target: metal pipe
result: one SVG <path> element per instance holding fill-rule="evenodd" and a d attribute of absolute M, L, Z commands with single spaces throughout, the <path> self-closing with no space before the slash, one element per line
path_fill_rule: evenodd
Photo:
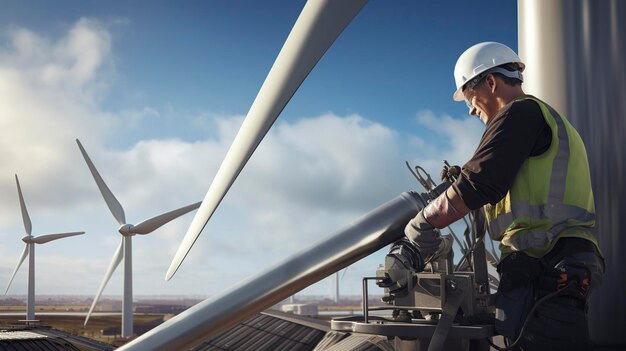
<path fill-rule="evenodd" d="M 362 280 L 362 312 L 364 320 L 364 324 L 369 322 L 369 318 L 368 293 L 368 281 L 371 280 L 380 280 L 380 278 L 376 277 L 364 277 Z"/>
<path fill-rule="evenodd" d="M 364 323 L 368 323 L 368 300 L 367 302 L 368 294 L 368 277 L 364 277 L 362 280 L 362 312 L 364 320 Z"/>
<path fill-rule="evenodd" d="M 375 209 L 338 232 L 310 248 L 247 280 L 221 295 L 205 300 L 118 349 L 127 351 L 150 350 L 182 350 L 192 347 L 198 343 L 279 302 L 293 294 L 395 241 L 403 236 L 403 230 L 407 222 L 415 216 L 424 205 L 416 193 L 405 192 L 392 200 Z"/>

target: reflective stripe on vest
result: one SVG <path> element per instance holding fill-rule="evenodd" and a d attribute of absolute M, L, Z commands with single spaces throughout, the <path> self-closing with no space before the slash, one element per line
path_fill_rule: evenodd
<path fill-rule="evenodd" d="M 558 236 L 562 231 L 570 226 L 569 220 L 575 220 L 577 225 L 585 224 L 591 227 L 595 221 L 595 214 L 587 212 L 576 206 L 552 203 L 544 205 L 532 206 L 528 202 L 520 201 L 511 205 L 511 212 L 501 214 L 489 223 L 490 233 L 497 233 L 499 237 L 508 229 L 515 219 L 525 217 L 535 219 L 549 219 L 552 224 L 550 228 L 538 230 L 531 230 L 520 233 L 504 240 L 503 244 L 514 247 L 518 250 L 522 250 L 533 247 L 542 247 L 548 245 L 548 243 Z"/>
<path fill-rule="evenodd" d="M 584 208 L 579 206 L 563 203 L 566 196 L 566 182 L 570 157 L 570 141 L 564 119 L 549 106 L 532 97 L 525 97 L 537 102 L 540 106 L 545 119 L 554 135 L 555 131 L 558 145 L 551 166 L 542 164 L 551 168 L 547 198 L 547 202 L 540 204 L 531 204 L 530 199 L 512 198 L 511 191 L 495 207 L 490 205 L 485 206 L 490 234 L 495 239 L 502 240 L 502 244 L 513 250 L 524 250 L 535 248 L 545 247 L 564 230 L 573 227 L 593 227 L 595 220 L 593 201 Z M 575 189 L 582 194 L 587 194 L 592 197 L 590 184 L 580 184 L 581 189 Z M 519 181 L 517 176 L 512 188 L 526 185 L 518 183 L 526 181 L 528 177 L 522 177 Z M 535 200 L 542 195 L 537 193 L 527 195 Z M 529 191 L 539 192 L 538 187 L 528 187 Z M 593 235 L 582 233 L 582 238 Z M 547 121 L 554 121 L 554 127 Z M 545 153 L 551 152 L 553 145 Z M 537 162 L 550 162 L 545 159 Z M 533 167 L 541 164 L 536 162 Z M 534 167 L 531 171 L 537 171 Z M 524 168 L 522 171 L 529 172 Z"/>

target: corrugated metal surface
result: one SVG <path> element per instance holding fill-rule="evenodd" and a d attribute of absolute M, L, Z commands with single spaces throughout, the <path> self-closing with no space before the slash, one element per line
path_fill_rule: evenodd
<path fill-rule="evenodd" d="M 46 336 L 40 334 L 25 330 L 16 330 L 6 331 L 2 330 L 4 331 L 0 331 L 0 341 L 14 340 L 37 339 L 42 338 L 46 338 Z"/>
<path fill-rule="evenodd" d="M 35 327 L 13 326 L 7 326 L 0 329 L 0 351 L 63 351 L 67 350 L 86 351 L 107 351 L 114 350 L 115 346 L 94 340 L 64 332 L 53 328 L 42 326 Z"/>
<path fill-rule="evenodd" d="M 322 347 L 322 343 L 314 350 L 319 351 L 396 351 L 393 345 L 385 336 L 373 335 L 359 335 L 353 334 L 346 337 L 337 342 L 337 343 Z M 336 339 L 336 335 L 330 335 L 329 339 Z M 332 334 L 330 332 L 326 335 Z"/>
<path fill-rule="evenodd" d="M 393 345 L 386 337 L 374 335 L 353 335 L 346 333 L 331 331 L 328 322 L 274 311 L 268 311 L 251 317 L 242 323 L 195 347 L 191 351 L 220 351 L 224 350 L 233 351 L 364 351 L 394 351 Z"/>
<path fill-rule="evenodd" d="M 22 340 L 0 341 L 0 350 L 3 351 L 70 351 L 81 351 L 73 345 L 68 343 L 51 339 L 34 339 L 32 340 Z"/>
<path fill-rule="evenodd" d="M 350 334 L 342 332 L 335 331 L 331 331 L 326 333 L 325 337 L 321 340 L 313 351 L 322 351 L 327 349 L 331 346 L 339 342 L 343 339 L 350 335 Z"/>
<path fill-rule="evenodd" d="M 81 350 L 69 342 L 61 338 L 48 337 L 33 331 L 10 330 L 0 331 L 0 351 L 79 351 Z"/>
<path fill-rule="evenodd" d="M 45 336 L 52 337 L 58 339 L 62 339 L 75 346 L 82 351 L 110 351 L 115 349 L 114 345 L 109 344 L 85 337 L 73 334 L 56 329 L 48 327 L 41 327 L 34 330 L 38 333 Z"/>
<path fill-rule="evenodd" d="M 192 351 L 215 351 L 219 350 L 240 351 L 260 351 L 265 350 L 270 351 L 312 351 L 323 337 L 329 328 L 323 323 L 316 322 L 308 318 L 277 313 L 273 312 L 268 314 L 257 314 L 234 327 L 193 348 Z"/>
<path fill-rule="evenodd" d="M 268 311 L 252 317 L 238 325 L 195 347 L 192 351 L 281 351 L 394 351 L 393 344 L 388 341 L 386 337 L 371 335 L 353 335 L 341 332 L 331 331 L 328 322 L 274 311 Z"/>

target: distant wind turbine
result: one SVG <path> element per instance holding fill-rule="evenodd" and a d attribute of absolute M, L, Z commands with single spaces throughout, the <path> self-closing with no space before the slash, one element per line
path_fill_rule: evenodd
<path fill-rule="evenodd" d="M 84 325 L 86 325 L 103 291 L 115 270 L 124 258 L 124 275 L 122 313 L 122 337 L 128 337 L 133 335 L 133 326 L 132 303 L 133 299 L 132 290 L 132 236 L 139 234 L 141 235 L 148 234 L 167 223 L 199 207 L 201 202 L 195 203 L 154 217 L 143 221 L 135 225 L 126 223 L 125 214 L 121 205 L 106 184 L 98 172 L 79 140 L 75 139 L 85 160 L 108 207 L 120 226 L 118 230 L 123 237 L 112 259 L 98 290 L 85 320 Z"/>
<path fill-rule="evenodd" d="M 340 271 L 336 271 L 334 278 L 334 289 L 333 300 L 335 304 L 338 304 L 340 299 L 340 280 L 342 280 L 343 280 L 348 269 L 348 267 L 346 267 L 341 275 L 341 279 L 340 279 L 339 274 L 340 276 Z"/>
<path fill-rule="evenodd" d="M 334 300 L 335 304 L 339 304 L 340 298 L 340 282 L 339 271 L 337 271 L 335 275 L 335 289 Z M 344 269 L 342 277 L 342 279 L 344 275 L 345 277 L 345 273 L 347 269 L 348 268 Z"/>
<path fill-rule="evenodd" d="M 32 236 L 32 225 L 25 203 L 17 174 L 16 173 L 15 177 L 22 216 L 26 234 L 22 239 L 26 244 L 23 252 L 12 274 L 5 291 L 6 295 L 17 272 L 28 255 L 29 257 L 28 290 L 27 309 L 27 320 L 31 321 L 35 319 L 35 263 L 35 248 L 34 244 L 42 244 L 62 238 L 84 234 L 84 232 L 72 232 Z"/>

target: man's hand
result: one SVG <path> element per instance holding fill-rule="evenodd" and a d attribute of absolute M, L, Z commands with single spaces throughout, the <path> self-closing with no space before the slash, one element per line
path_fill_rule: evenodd
<path fill-rule="evenodd" d="M 441 237 L 438 229 L 434 228 L 425 218 L 422 210 L 409 222 L 405 228 L 405 235 L 419 250 L 419 252 L 426 262 L 432 257 L 436 254 L 439 249 L 441 242 Z"/>
<path fill-rule="evenodd" d="M 458 177 L 461 173 L 461 167 L 457 166 L 458 165 L 452 166 L 448 166 L 450 165 L 445 164 L 442 169 L 440 175 L 441 182 L 442 181 L 447 181 L 454 182 Z"/>

